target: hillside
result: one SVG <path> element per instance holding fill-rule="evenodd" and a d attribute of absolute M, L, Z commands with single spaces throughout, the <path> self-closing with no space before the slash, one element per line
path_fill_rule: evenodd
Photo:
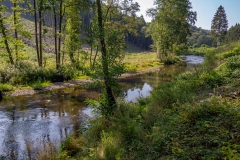
<path fill-rule="evenodd" d="M 191 33 L 192 35 L 187 38 L 188 40 L 188 44 L 192 47 L 201 47 L 202 45 L 213 46 L 213 38 L 212 40 L 210 33 L 212 33 L 208 30 L 204 30 L 206 29 L 199 28 L 195 26 L 191 26 Z"/>

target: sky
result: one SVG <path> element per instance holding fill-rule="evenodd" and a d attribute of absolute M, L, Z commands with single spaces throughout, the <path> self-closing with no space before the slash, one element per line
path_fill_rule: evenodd
<path fill-rule="evenodd" d="M 227 16 L 229 27 L 229 28 L 237 23 L 240 23 L 240 0 L 190 0 L 190 2 L 192 2 L 193 11 L 196 11 L 197 13 L 197 21 L 195 25 L 198 27 L 202 27 L 201 28 L 210 30 L 211 28 L 211 22 L 219 6 L 222 5 L 224 8 Z M 151 22 L 151 18 L 146 16 L 146 10 L 153 7 L 153 4 L 154 0 L 134 0 L 139 3 L 141 11 L 137 14 L 140 15 L 142 14 L 147 22 Z"/>

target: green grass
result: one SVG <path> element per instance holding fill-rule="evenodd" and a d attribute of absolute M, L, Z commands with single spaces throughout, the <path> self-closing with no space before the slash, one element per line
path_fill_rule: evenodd
<path fill-rule="evenodd" d="M 158 66 L 162 64 L 157 57 L 156 53 L 150 52 L 148 53 L 144 53 L 126 54 L 124 60 L 125 65 L 125 69 L 127 72 L 131 72 L 143 70 L 148 68 Z"/>
<path fill-rule="evenodd" d="M 36 82 L 32 84 L 31 83 L 31 87 L 35 90 L 39 90 L 43 89 L 43 88 L 51 85 L 51 82 L 50 81 L 40 82 L 42 81 L 38 81 Z"/>

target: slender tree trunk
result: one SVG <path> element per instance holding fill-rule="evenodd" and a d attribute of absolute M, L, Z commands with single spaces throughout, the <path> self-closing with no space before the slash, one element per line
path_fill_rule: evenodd
<path fill-rule="evenodd" d="M 98 52 L 99 47 L 97 46 L 95 55 L 93 61 L 92 67 L 94 68 L 95 66 L 96 59 Z"/>
<path fill-rule="evenodd" d="M 55 6 L 53 7 L 54 17 L 54 35 L 55 49 L 56 63 L 56 68 L 58 71 L 59 67 L 58 62 L 58 57 L 57 42 L 57 20 Z"/>
<path fill-rule="evenodd" d="M 37 15 L 36 4 L 36 0 L 33 0 L 34 4 L 34 15 L 35 29 L 35 41 L 36 45 L 37 57 L 39 67 L 40 65 L 40 58 L 39 53 L 38 38 L 38 31 L 37 26 L 38 28 L 37 23 Z"/>
<path fill-rule="evenodd" d="M 92 64 L 92 60 L 93 46 L 93 35 L 92 37 L 93 33 L 91 22 L 89 26 L 91 34 L 90 39 L 91 37 L 90 42 L 90 48 L 91 46 L 90 55 L 90 67 L 94 66 Z"/>
<path fill-rule="evenodd" d="M 16 43 L 15 44 L 15 48 L 16 62 L 18 61 L 18 47 L 17 43 L 18 39 L 17 24 L 16 10 L 17 4 L 16 3 L 12 4 L 14 5 L 14 9 L 13 13 L 14 19 L 14 30 Z"/>
<path fill-rule="evenodd" d="M 61 55 L 61 40 L 62 26 L 62 21 L 63 17 L 62 8 L 63 1 L 61 0 L 60 4 L 59 8 L 60 6 L 60 11 L 59 15 L 60 13 L 59 22 L 59 31 L 58 46 L 58 53 L 57 66 L 58 64 L 57 69 L 60 67 Z"/>
<path fill-rule="evenodd" d="M 42 67 L 42 48 L 43 50 L 42 41 L 42 13 L 40 9 L 39 10 L 39 66 Z"/>
<path fill-rule="evenodd" d="M 94 66 L 92 64 L 92 57 L 93 47 L 92 49 L 93 46 L 91 41 L 90 48 L 91 46 L 90 55 L 90 67 Z"/>
<path fill-rule="evenodd" d="M 4 40 L 5 47 L 7 51 L 9 58 L 11 64 L 15 64 L 14 63 L 11 51 L 9 45 L 7 38 L 6 31 L 6 29 L 3 23 L 2 15 L 0 13 L 0 25 L 2 36 Z"/>
<path fill-rule="evenodd" d="M 108 104 L 111 108 L 111 111 L 113 111 L 116 106 L 116 101 L 112 91 L 111 84 L 111 78 L 109 74 L 108 61 L 107 57 L 107 53 L 105 41 L 104 34 L 103 20 L 102 13 L 101 4 L 100 0 L 96 0 L 97 4 L 98 20 L 98 24 L 100 32 L 99 37 L 101 45 L 102 59 L 102 66 L 104 77 L 104 82 Z"/>

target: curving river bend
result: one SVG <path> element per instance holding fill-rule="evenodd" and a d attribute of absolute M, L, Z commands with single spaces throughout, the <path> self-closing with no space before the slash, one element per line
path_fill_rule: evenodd
<path fill-rule="evenodd" d="M 9 97 L 0 102 L 0 158 L 13 159 L 32 159 L 45 148 L 51 146 L 58 146 L 72 131 L 77 130 L 79 125 L 83 125 L 87 118 L 92 117 L 91 108 L 83 102 L 88 98 L 96 99 L 100 91 L 91 89 L 85 89 L 81 86 L 73 87 L 27 96 Z M 172 79 L 172 77 L 184 72 L 193 70 L 196 66 L 203 62 L 203 57 L 195 56 L 185 56 L 186 65 L 181 65 L 165 66 L 154 72 L 133 76 L 119 80 L 124 89 L 124 99 L 128 101 L 135 102 L 137 98 L 147 96 L 157 84 L 166 82 Z"/>

